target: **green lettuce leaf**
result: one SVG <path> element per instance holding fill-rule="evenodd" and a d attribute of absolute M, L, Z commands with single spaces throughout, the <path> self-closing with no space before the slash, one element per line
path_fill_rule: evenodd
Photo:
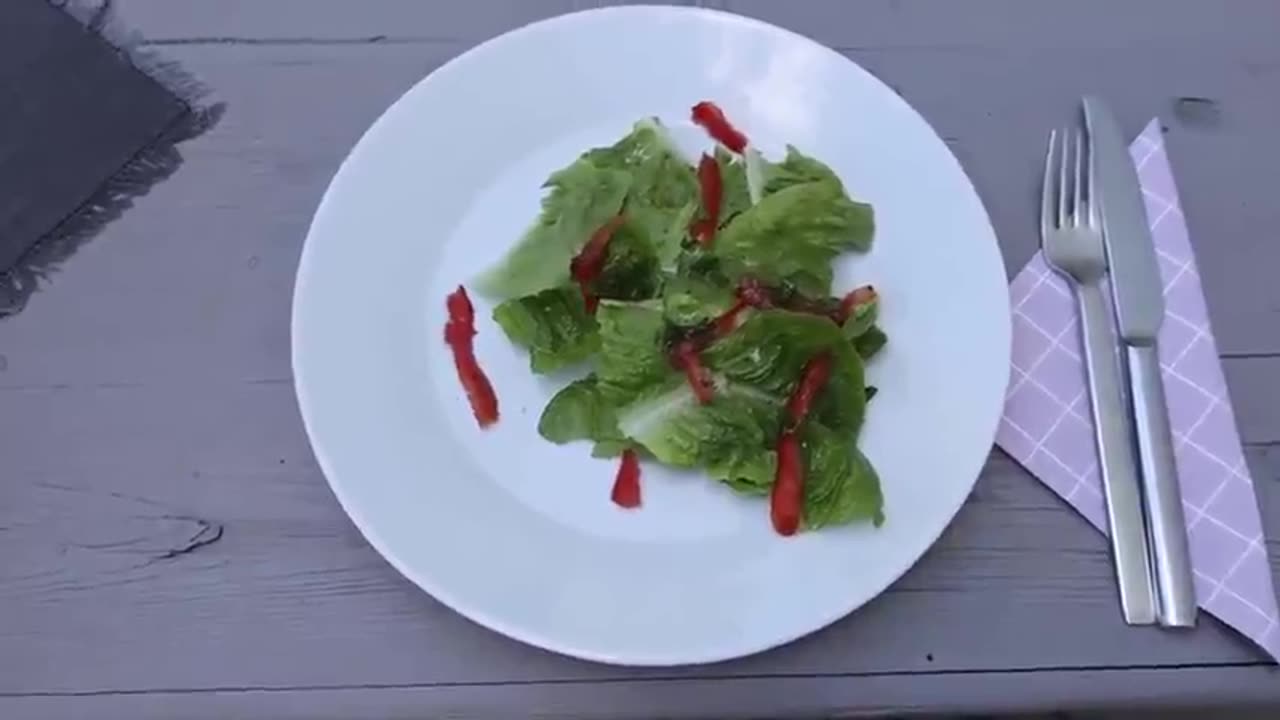
<path fill-rule="evenodd" d="M 836 182 L 825 181 L 792 185 L 764 197 L 760 202 L 738 215 L 716 236 L 714 251 L 735 274 L 749 273 L 774 282 L 790 282 L 803 292 L 815 296 L 830 296 L 832 273 L 831 263 L 839 253 L 849 250 L 864 251 L 869 248 L 874 227 L 871 206 L 851 201 Z"/>
<path fill-rule="evenodd" d="M 683 327 L 693 327 L 713 320 L 729 310 L 735 303 L 735 295 L 728 285 L 714 282 L 704 277 L 688 275 L 677 275 L 666 279 L 662 299 L 664 316 L 669 323 Z"/>
<path fill-rule="evenodd" d="M 717 144 L 715 157 L 721 173 L 722 195 L 719 223 L 721 227 L 728 223 L 731 219 L 751 206 L 745 164 L 742 159 L 722 146 Z"/>
<path fill-rule="evenodd" d="M 810 530 L 862 520 L 869 520 L 878 527 L 884 522 L 882 493 L 877 473 L 864 455 L 854 446 L 849 437 L 825 427 L 821 423 L 810 421 L 802 428 L 801 442 L 805 463 L 805 498 L 803 514 L 805 527 Z"/>
<path fill-rule="evenodd" d="M 853 339 L 853 345 L 858 355 L 865 360 L 872 358 L 887 344 L 887 336 L 882 329 L 877 326 L 873 325 L 860 335 Z"/>
<path fill-rule="evenodd" d="M 825 317 L 781 310 L 755 311 L 737 330 L 709 347 L 702 355 L 703 364 L 716 375 L 725 378 L 737 392 L 753 392 L 773 398 L 780 406 L 789 397 L 809 360 L 824 350 L 832 354 L 832 371 L 812 410 L 815 419 L 849 435 L 850 442 L 862 424 L 866 402 L 862 362 L 836 325 Z"/>
<path fill-rule="evenodd" d="M 656 301 L 630 303 L 605 300 L 600 303 L 596 317 L 599 324 L 600 350 L 597 360 L 597 375 L 599 379 L 599 389 L 604 399 L 615 407 L 620 407 L 674 377 L 680 377 L 669 363 L 663 348 L 663 340 L 666 328 L 661 302 Z"/>
<path fill-rule="evenodd" d="M 775 480 L 777 458 L 775 450 L 761 449 L 756 453 L 738 457 L 730 461 L 709 467 L 707 471 L 712 478 L 723 482 L 737 492 L 750 495 L 764 495 L 768 494 Z"/>
<path fill-rule="evenodd" d="M 493 317 L 512 342 L 529 350 L 531 371 L 541 374 L 552 372 L 588 359 L 599 349 L 600 341 L 596 321 L 587 313 L 581 291 L 574 286 L 565 286 L 502 302 L 493 310 Z"/>
<path fill-rule="evenodd" d="M 744 395 L 717 393 L 709 404 L 699 404 L 683 378 L 677 379 L 640 398 L 618 411 L 618 426 L 622 433 L 645 448 L 660 462 L 681 468 L 716 468 L 726 476 L 748 473 L 758 466 L 758 457 L 767 447 L 766 428 L 758 421 L 762 415 L 778 415 L 779 409 L 768 402 Z"/>
<path fill-rule="evenodd" d="M 666 128 L 653 117 L 636 122 L 631 133 L 611 147 L 590 151 L 587 156 L 598 165 L 622 169 L 631 174 L 631 181 L 625 202 L 625 212 L 631 223 L 637 225 L 650 242 L 663 266 L 669 268 L 673 266 L 690 224 L 698 210 L 700 201 L 695 169 L 681 154 L 671 139 Z"/>
<path fill-rule="evenodd" d="M 792 186 L 812 182 L 831 182 L 843 190 L 843 185 L 836 174 L 825 164 L 799 151 L 793 146 L 787 145 L 785 159 L 780 163 L 767 163 L 764 172 L 765 180 L 764 195 L 772 194 Z"/>
<path fill-rule="evenodd" d="M 617 419 L 613 406 L 604 400 L 598 389 L 598 379 L 592 374 L 563 387 L 552 399 L 542 413 L 538 426 L 539 433 L 549 441 L 560 444 L 576 440 L 593 440 L 598 442 L 609 440 L 623 440 L 617 429 Z"/>
<path fill-rule="evenodd" d="M 605 263 L 600 274 L 591 284 L 591 291 L 600 298 L 633 301 L 649 299 L 656 296 L 662 284 L 662 275 L 657 254 L 653 245 L 634 220 L 628 219 L 612 235 L 608 245 Z"/>
<path fill-rule="evenodd" d="M 620 211 L 632 183 L 632 176 L 627 170 L 597 166 L 585 157 L 552 175 L 545 185 L 549 190 L 542 203 L 542 211 L 534 224 L 498 264 L 478 277 L 473 286 L 484 295 L 498 300 L 529 295 L 564 284 L 569 280 L 569 263 L 585 244 L 592 233 Z"/>
<path fill-rule="evenodd" d="M 878 297 L 868 302 L 864 302 L 854 308 L 853 314 L 848 318 L 842 327 L 842 331 L 847 338 L 854 340 L 872 329 L 878 317 L 879 301 Z"/>

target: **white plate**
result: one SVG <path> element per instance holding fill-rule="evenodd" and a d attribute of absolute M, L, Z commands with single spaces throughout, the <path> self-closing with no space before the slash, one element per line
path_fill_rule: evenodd
<path fill-rule="evenodd" d="M 299 267 L 293 310 L 293 361 L 297 394 L 315 453 L 339 501 L 371 544 L 404 575 L 456 611 L 507 636 L 562 653 L 613 663 L 660 665 L 717 661 L 777 646 L 830 624 L 874 597 L 909 568 L 936 539 L 969 494 L 991 445 L 1007 381 L 1011 335 L 1005 275 L 992 229 L 971 183 L 937 134 L 895 93 L 847 59 L 805 38 L 753 20 L 698 9 L 637 7 L 582 12 L 535 24 L 489 41 L 445 65 L 412 88 L 377 120 L 342 165 L 317 210 Z M 883 528 L 849 527 L 781 538 L 771 531 L 766 500 L 742 498 L 706 479 L 644 467 L 644 508 L 625 512 L 608 501 L 615 463 L 591 459 L 586 444 L 556 447 L 537 436 L 535 422 L 557 384 L 530 375 L 525 356 L 510 346 L 479 302 L 477 352 L 498 390 L 503 420 L 488 432 L 477 429 L 442 341 L 445 294 L 500 257 L 536 214 L 543 179 L 591 146 L 614 142 L 640 117 L 655 114 L 675 127 L 683 144 L 709 145 L 686 120 L 692 103 L 713 98 L 768 156 L 789 142 L 833 165 L 853 194 L 874 203 L 879 225 L 873 251 L 837 267 L 837 288 L 873 281 L 881 293 L 889 346 L 868 371 L 879 390 L 860 442 L 883 478 L 887 520 Z"/>

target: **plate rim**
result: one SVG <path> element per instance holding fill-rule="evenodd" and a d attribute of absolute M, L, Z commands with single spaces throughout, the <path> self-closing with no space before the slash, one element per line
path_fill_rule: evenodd
<path fill-rule="evenodd" d="M 924 115 L 871 71 L 822 42 L 801 33 L 763 20 L 715 8 L 644 4 L 583 9 L 536 20 L 494 35 L 454 56 L 410 85 L 372 121 L 350 148 L 328 182 L 309 223 L 296 269 L 290 316 L 290 361 L 295 396 L 310 448 L 331 492 L 366 542 L 403 577 L 466 620 L 527 645 L 571 657 L 615 666 L 646 667 L 670 667 L 702 665 L 747 657 L 790 644 L 834 625 L 881 595 L 916 566 L 953 523 L 981 477 L 985 461 L 981 459 L 958 502 L 947 511 L 947 518 L 930 537 L 914 560 L 886 576 L 885 582 L 869 585 L 875 589 L 862 598 L 839 604 L 833 613 L 815 617 L 806 629 L 776 635 L 763 641 L 745 643 L 725 653 L 723 646 L 712 652 L 692 651 L 674 657 L 618 656 L 599 651 L 573 647 L 537 631 L 509 623 L 494 614 L 462 604 L 445 586 L 434 582 L 430 577 L 411 570 L 384 541 L 333 477 L 332 465 L 310 419 L 313 410 L 302 378 L 307 375 L 300 337 L 302 307 L 312 263 L 311 239 L 335 193 L 335 186 L 367 139 L 379 132 L 386 120 L 405 98 L 443 73 L 457 72 L 467 61 L 516 36 L 551 25 L 578 21 L 585 16 L 660 13 L 676 16 L 706 17 L 761 29 L 813 47 L 871 78 L 888 92 L 889 101 L 903 104 L 941 142 L 941 135 Z M 942 143 L 948 157 L 955 165 L 980 209 L 982 228 L 994 244 L 994 258 L 1008 283 L 1008 271 L 989 212 L 973 180 L 951 148 Z M 1001 295 L 1004 321 L 1000 326 L 999 344 L 1005 368 L 1002 388 L 1007 388 L 1011 377 L 1012 339 L 1011 303 L 1007 293 Z M 988 447 L 994 447 L 1005 396 L 1003 391 L 990 420 Z"/>

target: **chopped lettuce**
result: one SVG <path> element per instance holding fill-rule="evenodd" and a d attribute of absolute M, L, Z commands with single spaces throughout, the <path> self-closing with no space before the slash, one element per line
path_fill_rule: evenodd
<path fill-rule="evenodd" d="M 763 194 L 772 194 L 791 186 L 812 182 L 830 182 L 841 188 L 844 188 L 837 175 L 825 164 L 798 151 L 795 147 L 788 145 L 785 158 L 781 163 L 766 163 L 764 173 L 765 178 Z"/>
<path fill-rule="evenodd" d="M 620 211 L 633 180 L 632 175 L 624 170 L 597 166 L 583 157 L 568 167 L 553 174 L 546 184 L 549 191 L 543 200 L 541 214 L 517 245 L 496 265 L 478 278 L 474 286 L 483 294 L 496 300 L 530 295 L 566 283 L 569 279 L 569 263 L 582 248 L 592 233 Z"/>
<path fill-rule="evenodd" d="M 544 410 L 538 424 L 539 433 L 546 439 L 559 445 L 576 440 L 592 440 L 598 442 L 611 442 L 626 443 L 617 428 L 617 419 L 614 406 L 605 400 L 599 391 L 598 378 L 592 374 L 570 384 L 557 393 Z"/>
<path fill-rule="evenodd" d="M 563 387 L 543 409 L 537 431 L 551 443 L 591 442 L 593 457 L 615 457 L 628 449 L 672 467 L 697 469 L 741 494 L 768 495 L 776 478 L 778 436 L 793 424 L 787 405 L 808 364 L 820 353 L 831 356 L 830 373 L 798 428 L 806 473 L 803 519 L 807 529 L 858 521 L 883 522 L 883 500 L 876 472 L 855 445 L 869 399 L 877 392 L 865 383 L 863 363 L 885 344 L 876 302 L 860 306 L 842 326 L 833 321 L 840 300 L 831 296 L 832 264 L 841 253 L 868 250 L 875 226 L 871 207 L 851 200 L 831 168 L 789 146 L 781 162 L 770 162 L 750 146 L 740 156 L 717 146 L 715 156 L 723 182 L 719 228 L 708 248 L 693 242 L 688 229 L 702 207 L 696 168 L 676 148 L 662 123 L 646 118 L 615 144 L 591 150 L 547 180 L 541 215 L 507 257 L 479 280 L 480 291 L 501 301 L 492 314 L 512 342 L 529 350 L 532 372 L 547 373 L 590 361 L 591 373 Z M 612 233 L 598 274 L 586 281 L 585 292 L 600 303 L 591 313 L 581 288 L 570 276 L 570 263 L 597 229 L 620 214 L 622 221 Z M 695 343 L 696 359 L 712 388 L 709 402 L 700 402 L 689 385 L 687 359 L 673 360 L 672 348 L 686 342 Z M 726 331 L 714 321 L 738 307 L 737 323 Z"/>
<path fill-rule="evenodd" d="M 587 156 L 602 166 L 624 169 L 631 175 L 632 180 L 625 202 L 625 212 L 631 223 L 638 226 L 651 243 L 663 265 L 669 267 L 673 264 L 690 223 L 694 219 L 700 201 L 695 169 L 679 152 L 665 127 L 655 119 L 649 118 L 636 123 L 631 133 L 611 147 L 589 152 Z"/>
<path fill-rule="evenodd" d="M 722 226 L 752 205 L 748 184 L 745 161 L 718 144 L 715 151 L 715 158 L 720 169 L 722 189 L 722 198 L 720 212 L 719 225 Z"/>
<path fill-rule="evenodd" d="M 832 369 L 824 390 L 815 401 L 812 412 L 818 420 L 853 437 L 860 427 L 865 413 L 866 397 L 862 362 L 834 323 L 825 317 L 780 310 L 754 312 L 741 327 L 707 349 L 702 360 L 714 372 L 723 376 L 740 388 L 746 387 L 775 398 L 782 404 L 793 390 L 809 360 L 820 352 L 830 352 L 833 358 Z"/>
<path fill-rule="evenodd" d="M 887 336 L 882 329 L 877 326 L 873 325 L 860 335 L 853 339 L 853 345 L 857 353 L 865 360 L 871 359 L 887 344 Z"/>
<path fill-rule="evenodd" d="M 871 206 L 851 201 L 837 183 L 820 181 L 792 185 L 765 196 L 760 202 L 738 215 L 715 238 L 714 253 L 739 275 L 747 273 L 776 282 L 790 282 L 807 295 L 822 296 L 831 295 L 832 262 L 839 253 L 850 250 L 864 251 L 869 248 L 874 226 Z"/>
<path fill-rule="evenodd" d="M 882 493 L 878 476 L 868 459 L 843 436 L 817 422 L 808 422 L 802 430 L 801 441 L 806 474 L 804 487 L 805 497 L 803 515 L 806 528 L 812 530 L 831 525 L 845 524 L 857 520 L 869 520 L 878 527 L 884 522 Z"/>
<path fill-rule="evenodd" d="M 778 409 L 765 401 L 742 395 L 717 394 L 709 404 L 699 404 L 686 383 L 678 382 L 661 388 L 621 409 L 618 415 L 618 425 L 624 435 L 646 448 L 659 461 L 676 467 L 691 468 L 717 467 L 727 472 L 760 454 L 769 440 L 756 418 L 761 413 L 777 414 Z"/>
<path fill-rule="evenodd" d="M 669 324 L 682 327 L 691 327 L 712 321 L 730 309 L 735 303 L 734 293 L 726 284 L 714 282 L 703 277 L 688 275 L 675 275 L 666 280 L 662 298 L 664 316 Z"/>
<path fill-rule="evenodd" d="M 599 276 L 591 282 L 590 287 L 596 297 L 619 300 L 645 300 L 656 296 L 661 286 L 661 273 L 657 252 L 646 236 L 633 220 L 628 220 L 615 230 L 609 242 L 604 266 Z"/>
<path fill-rule="evenodd" d="M 565 286 L 502 302 L 493 310 L 493 317 L 512 342 L 529 350 L 531 371 L 539 374 L 548 373 L 585 361 L 596 353 L 600 345 L 596 320 L 587 313 L 581 290 L 572 286 Z"/>
<path fill-rule="evenodd" d="M 607 402 L 616 407 L 629 403 L 643 393 L 673 377 L 680 378 L 668 361 L 662 345 L 666 327 L 660 302 L 632 303 L 602 301 L 596 315 L 600 328 L 600 351 L 597 358 L 597 373 L 600 391 Z"/>
<path fill-rule="evenodd" d="M 855 340 L 873 328 L 878 317 L 879 309 L 879 299 L 875 298 L 869 301 L 861 303 L 854 308 L 853 312 L 843 325 L 842 330 L 845 336 L 851 340 Z"/>

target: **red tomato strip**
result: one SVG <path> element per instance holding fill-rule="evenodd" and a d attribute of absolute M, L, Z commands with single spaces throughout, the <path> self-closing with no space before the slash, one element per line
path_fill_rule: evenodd
<path fill-rule="evenodd" d="M 629 509 L 639 507 L 641 503 L 640 468 L 637 455 L 633 450 L 629 449 L 624 451 L 611 493 L 611 499 L 618 506 Z"/>
<path fill-rule="evenodd" d="M 469 401 L 478 424 L 483 428 L 495 423 L 499 417 L 498 402 L 492 386 L 475 358 L 472 339 L 476 333 L 474 325 L 474 309 L 464 287 L 460 286 L 447 297 L 448 320 L 444 330 L 445 341 L 451 348 L 457 373 Z"/>
<path fill-rule="evenodd" d="M 804 468 L 798 439 L 794 432 L 789 430 L 783 432 L 779 438 L 777 446 L 777 468 L 770 500 L 770 518 L 775 531 L 784 536 L 794 535 L 799 528 L 803 503 Z"/>
<path fill-rule="evenodd" d="M 702 101 L 693 106 L 691 114 L 693 122 L 703 127 L 712 138 L 734 152 L 741 154 L 745 149 L 748 143 L 747 137 L 732 126 L 720 108 L 714 102 Z"/>
<path fill-rule="evenodd" d="M 859 306 L 875 301 L 878 296 L 872 285 L 867 285 L 854 289 L 843 298 L 836 318 L 837 324 L 843 325 Z"/>
<path fill-rule="evenodd" d="M 608 221 L 594 232 L 582 249 L 570 262 L 570 272 L 572 277 L 580 286 L 588 312 L 594 314 L 599 301 L 590 290 L 590 283 L 596 279 L 603 269 L 608 255 L 608 246 L 614 232 L 625 221 L 624 217 L 620 214 Z"/>
<path fill-rule="evenodd" d="M 826 383 L 830 375 L 832 362 L 831 353 L 823 352 L 811 358 L 806 365 L 803 371 L 799 382 L 788 401 L 787 408 L 792 428 L 796 428 L 808 415 L 815 397 Z"/>
<path fill-rule="evenodd" d="M 704 247 L 710 246 L 719 223 L 723 192 L 722 179 L 719 166 L 714 157 L 705 153 L 701 157 L 698 168 L 698 176 L 703 212 L 703 217 L 694 222 L 691 229 L 694 239 Z"/>

